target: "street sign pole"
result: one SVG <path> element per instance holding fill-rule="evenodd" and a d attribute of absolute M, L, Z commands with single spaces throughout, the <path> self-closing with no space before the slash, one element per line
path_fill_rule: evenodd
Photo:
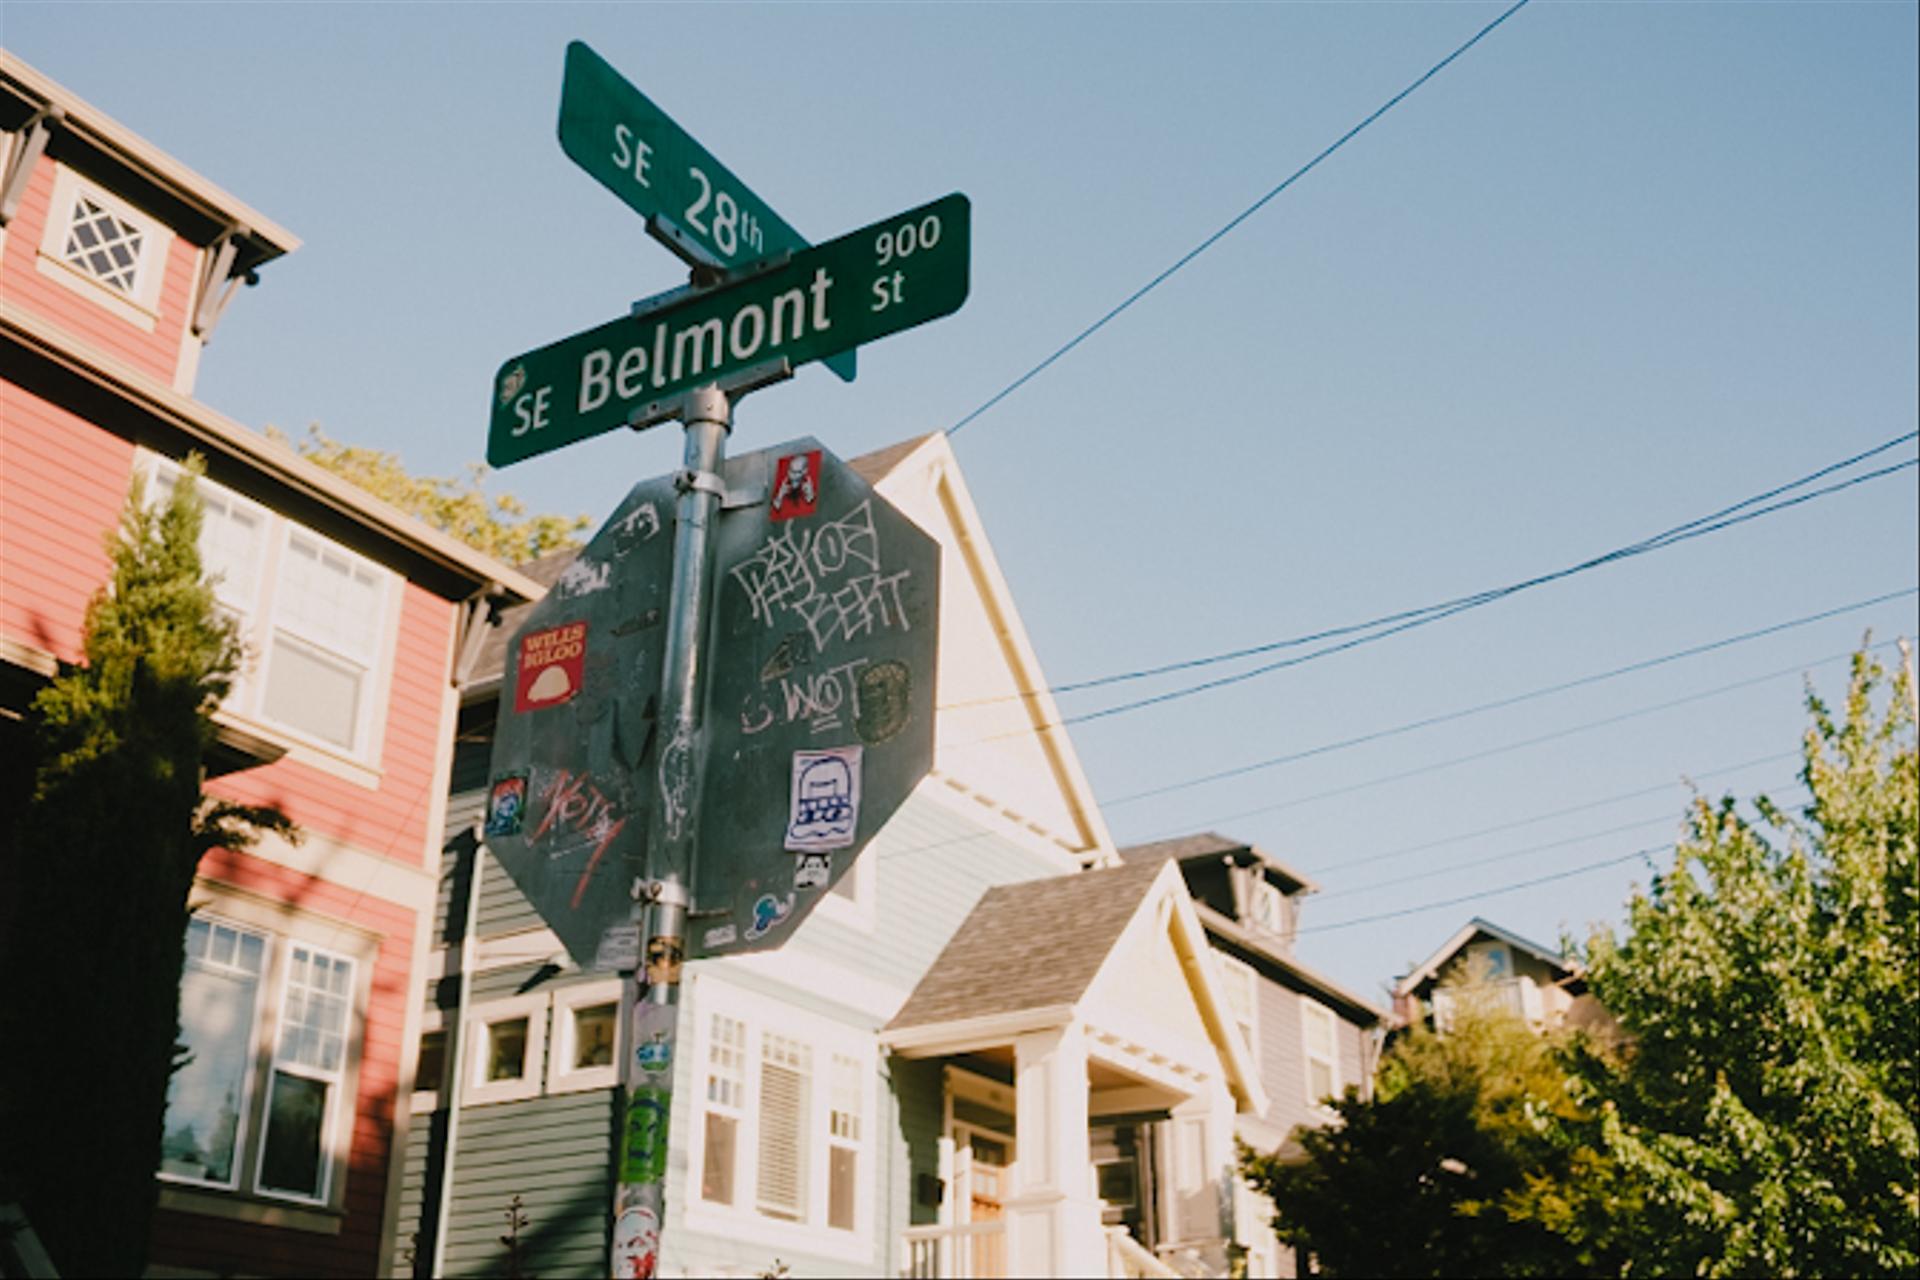
<path fill-rule="evenodd" d="M 645 924 L 644 972 L 631 975 L 624 984 L 622 1066 L 625 1108 L 620 1129 L 612 1258 L 614 1276 L 645 1280 L 656 1272 L 665 1219 L 665 1192 L 681 975 L 697 844 L 696 825 L 702 756 L 700 714 L 711 584 L 712 535 L 725 489 L 720 470 L 732 411 L 728 394 L 715 384 L 687 393 L 681 412 L 685 435 L 682 470 L 678 472 L 672 588 L 657 733 L 655 795 L 649 814 L 651 882 L 636 886 L 635 924 Z"/>

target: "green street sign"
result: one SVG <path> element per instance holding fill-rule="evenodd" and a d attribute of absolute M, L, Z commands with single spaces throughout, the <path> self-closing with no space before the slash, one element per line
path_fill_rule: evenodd
<path fill-rule="evenodd" d="M 487 459 L 496 469 L 628 424 L 663 420 L 677 395 L 781 359 L 796 367 L 950 314 L 964 303 L 969 287 L 970 203 L 957 192 L 796 254 L 785 265 L 636 317 L 626 316 L 504 362 L 495 378 Z"/>
<path fill-rule="evenodd" d="M 633 84 L 582 41 L 573 41 L 567 47 L 558 131 L 561 148 L 577 164 L 630 207 L 665 230 L 664 241 L 694 266 L 710 261 L 730 270 L 782 253 L 796 253 L 811 244 Z M 852 354 L 828 364 L 843 380 L 852 381 L 856 373 Z"/>

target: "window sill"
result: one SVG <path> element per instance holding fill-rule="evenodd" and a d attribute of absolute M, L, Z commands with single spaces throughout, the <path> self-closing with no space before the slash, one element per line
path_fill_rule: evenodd
<path fill-rule="evenodd" d="M 858 1232 L 837 1230 L 816 1225 L 772 1219 L 753 1211 L 696 1201 L 685 1208 L 684 1224 L 689 1231 L 852 1263 L 871 1263 L 877 1254 L 873 1242 Z"/>
<path fill-rule="evenodd" d="M 159 1193 L 159 1209 L 331 1236 L 340 1235 L 345 1214 L 333 1209 L 253 1198 L 242 1194 L 200 1190 L 182 1186 L 162 1184 Z"/>
<path fill-rule="evenodd" d="M 369 790 L 377 790 L 382 780 L 382 771 L 368 762 L 343 753 L 337 748 L 322 746 L 295 731 L 223 707 L 216 710 L 213 718 L 219 732 L 218 739 L 224 746 L 230 742 L 239 750 L 253 753 L 255 764 L 266 764 L 285 757 L 336 776 Z"/>
<path fill-rule="evenodd" d="M 93 300 L 126 321 L 149 333 L 156 332 L 157 314 L 145 306 L 62 261 L 42 252 L 35 261 L 39 272 L 76 293 Z"/>

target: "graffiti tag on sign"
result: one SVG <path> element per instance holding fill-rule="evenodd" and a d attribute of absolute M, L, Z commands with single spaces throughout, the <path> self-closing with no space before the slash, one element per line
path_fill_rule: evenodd
<path fill-rule="evenodd" d="M 852 846 L 858 819 L 862 747 L 854 746 L 795 752 L 792 758 L 790 813 L 783 847 L 793 851 L 819 852 Z"/>
<path fill-rule="evenodd" d="M 754 903 L 752 912 L 753 920 L 745 935 L 749 941 L 758 939 L 790 915 L 794 905 L 794 895 L 790 893 L 783 899 L 778 899 L 770 894 L 763 895 Z"/>
<path fill-rule="evenodd" d="M 805 623 L 817 652 L 824 652 L 830 642 L 849 641 L 883 630 L 911 630 L 901 589 L 912 570 L 884 571 L 870 498 L 840 519 L 809 530 L 790 525 L 766 541 L 751 559 L 731 570 L 730 575 L 748 596 L 753 618 L 772 628 L 789 612 Z"/>
<path fill-rule="evenodd" d="M 574 773 L 564 769 L 556 771 L 540 794 L 547 806 L 538 826 L 529 838 L 529 843 L 537 843 L 552 833 L 572 832 L 593 842 L 592 854 L 580 877 L 570 903 L 577 910 L 593 874 L 607 849 L 625 826 L 626 817 L 616 817 L 613 802 L 598 789 L 586 772 Z M 569 844 L 554 851 L 550 856 L 558 858 L 578 846 Z"/>
<path fill-rule="evenodd" d="M 623 1124 L 620 1181 L 624 1183 L 655 1183 L 664 1181 L 667 1161 L 667 1146 L 670 1093 L 664 1088 L 646 1086 L 631 1090 Z"/>
<path fill-rule="evenodd" d="M 770 520 L 776 522 L 815 514 L 818 505 L 820 488 L 821 451 L 815 450 L 780 458 L 776 465 L 769 516 Z"/>
<path fill-rule="evenodd" d="M 579 690 L 585 662 L 587 623 L 580 620 L 521 637 L 515 708 L 519 712 L 560 705 L 572 699 Z"/>
<path fill-rule="evenodd" d="M 826 852 L 802 852 L 797 857 L 793 882 L 795 889 L 815 889 L 825 887 L 831 879 L 831 854 Z"/>

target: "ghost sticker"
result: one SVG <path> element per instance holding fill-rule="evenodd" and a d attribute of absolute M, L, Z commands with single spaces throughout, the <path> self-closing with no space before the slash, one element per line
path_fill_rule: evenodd
<path fill-rule="evenodd" d="M 615 1225 L 613 1243 L 613 1274 L 621 1280 L 652 1280 L 658 1270 L 659 1218 L 652 1208 L 636 1203 L 627 1207 L 619 1215 Z"/>
<path fill-rule="evenodd" d="M 770 503 L 769 520 L 780 521 L 814 514 L 819 502 L 819 483 L 822 453 L 819 449 L 781 458 L 776 463 Z"/>
<path fill-rule="evenodd" d="M 753 941 L 764 935 L 790 915 L 794 904 L 794 897 L 790 893 L 783 899 L 776 899 L 772 894 L 766 894 L 757 899 L 752 909 L 753 922 L 745 933 L 746 940 Z"/>
<path fill-rule="evenodd" d="M 831 877 L 831 854 L 826 852 L 802 852 L 798 856 L 795 868 L 793 884 L 795 889 L 813 889 L 826 887 Z"/>
<path fill-rule="evenodd" d="M 528 776 L 523 773 L 504 776 L 490 785 L 486 816 L 483 831 L 486 836 L 492 837 L 517 835 L 522 831 L 527 799 Z"/>
<path fill-rule="evenodd" d="M 820 852 L 849 847 L 854 843 L 859 809 L 862 747 L 853 746 L 811 751 L 796 751 L 792 757 L 790 812 L 783 847 L 792 851 Z"/>

